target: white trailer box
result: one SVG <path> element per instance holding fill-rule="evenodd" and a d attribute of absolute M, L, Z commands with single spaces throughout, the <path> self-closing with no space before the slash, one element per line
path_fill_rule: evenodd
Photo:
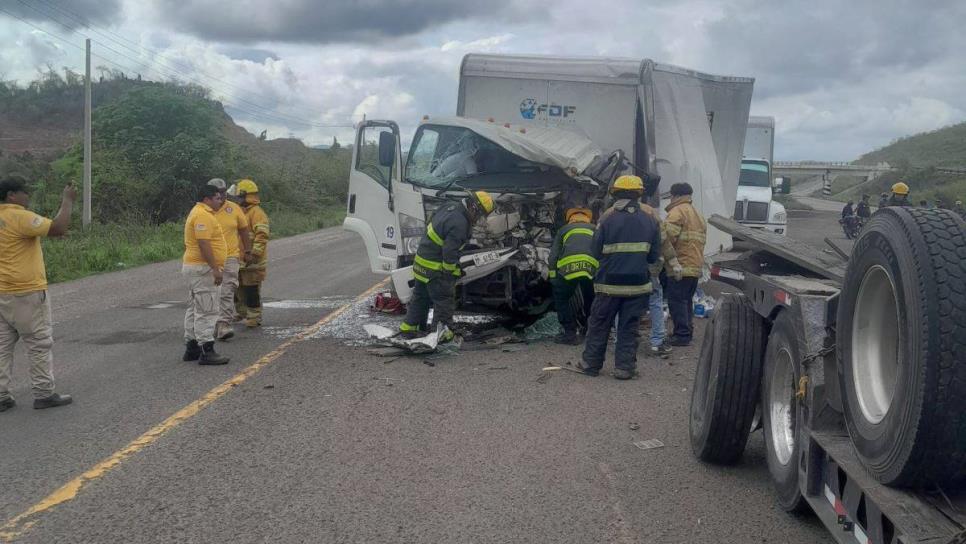
<path fill-rule="evenodd" d="M 461 67 L 457 115 L 505 122 L 566 128 L 585 134 L 607 153 L 619 150 L 643 170 L 661 175 L 663 191 L 680 180 L 694 185 L 696 206 L 706 217 L 716 213 L 729 217 L 735 205 L 741 158 L 754 82 L 752 78 L 710 75 L 645 59 L 583 58 L 468 54 Z M 710 227 L 706 251 L 711 254 L 731 246 L 730 236 Z"/>

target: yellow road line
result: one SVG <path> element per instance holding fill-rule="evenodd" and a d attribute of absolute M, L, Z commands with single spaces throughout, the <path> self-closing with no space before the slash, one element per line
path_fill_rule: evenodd
<path fill-rule="evenodd" d="M 218 399 L 276 360 L 290 348 L 310 337 L 357 302 L 369 296 L 384 286 L 388 282 L 388 278 L 370 288 L 350 302 L 333 311 L 317 322 L 283 343 L 234 376 L 209 391 L 201 397 L 178 411 L 119 450 L 55 491 L 22 513 L 8 520 L 0 529 L 0 542 L 8 542 L 21 536 L 35 524 L 37 520 L 32 518 L 60 504 L 73 500 L 85 485 L 104 476 L 123 462 L 199 412 L 205 407 Z"/>

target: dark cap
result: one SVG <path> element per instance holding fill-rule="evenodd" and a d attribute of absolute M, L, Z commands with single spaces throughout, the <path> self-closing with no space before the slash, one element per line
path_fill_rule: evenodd
<path fill-rule="evenodd" d="M 27 185 L 26 179 L 18 175 L 9 175 L 0 180 L 0 201 L 6 200 L 9 193 L 21 192 L 29 192 Z"/>

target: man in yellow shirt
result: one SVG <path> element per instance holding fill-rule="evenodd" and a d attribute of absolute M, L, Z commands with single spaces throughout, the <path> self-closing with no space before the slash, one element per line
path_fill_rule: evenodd
<path fill-rule="evenodd" d="M 199 200 L 187 217 L 184 230 L 184 251 L 182 273 L 189 287 L 189 302 L 184 321 L 184 335 L 186 346 L 183 361 L 197 361 L 201 365 L 214 365 L 225 364 L 230 360 L 214 351 L 214 333 L 219 314 L 218 291 L 223 279 L 223 271 L 228 251 L 222 229 L 215 215 L 225 201 L 217 187 L 206 184 L 199 190 Z"/>
<path fill-rule="evenodd" d="M 51 350 L 53 343 L 50 303 L 47 293 L 47 282 L 40 237 L 58 237 L 67 234 L 76 191 L 71 183 L 65 187 L 60 208 L 53 221 L 27 210 L 29 199 L 25 180 L 17 175 L 0 180 L 0 413 L 9 409 L 17 404 L 9 391 L 15 343 L 22 339 L 31 363 L 30 372 L 35 410 L 66 405 L 72 402 L 71 395 L 55 393 Z"/>
<path fill-rule="evenodd" d="M 241 206 L 227 199 L 227 184 L 223 179 L 215 178 L 207 183 L 218 189 L 222 196 L 223 202 L 222 206 L 215 212 L 215 216 L 221 226 L 227 246 L 227 256 L 223 271 L 223 278 L 219 291 L 219 317 L 216 324 L 215 337 L 219 340 L 226 340 L 234 336 L 232 321 L 235 313 L 234 298 L 238 283 L 240 260 L 243 254 L 251 254 L 249 227 L 248 220 Z"/>

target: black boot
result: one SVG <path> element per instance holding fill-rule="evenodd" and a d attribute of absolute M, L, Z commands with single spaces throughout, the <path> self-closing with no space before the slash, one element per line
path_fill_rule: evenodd
<path fill-rule="evenodd" d="M 580 344 L 580 340 L 577 335 L 576 331 L 572 330 L 569 331 L 565 330 L 555 336 L 553 341 L 558 344 L 567 345 L 576 345 Z"/>
<path fill-rule="evenodd" d="M 199 360 L 202 355 L 202 351 L 201 347 L 196 340 L 191 340 L 186 342 L 186 347 L 185 352 L 183 356 L 183 361 L 187 362 L 191 362 Z"/>
<path fill-rule="evenodd" d="M 71 395 L 54 393 L 47 397 L 34 399 L 33 409 L 44 409 L 68 405 L 72 403 L 72 399 Z"/>
<path fill-rule="evenodd" d="M 231 360 L 227 357 L 219 355 L 215 350 L 213 341 L 202 343 L 201 348 L 202 353 L 198 362 L 201 365 L 218 365 L 227 364 Z"/>

